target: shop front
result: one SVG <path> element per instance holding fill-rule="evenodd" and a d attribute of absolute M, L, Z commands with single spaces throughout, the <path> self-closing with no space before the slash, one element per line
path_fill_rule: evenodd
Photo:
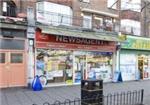
<path fill-rule="evenodd" d="M 116 50 L 116 42 L 110 41 L 106 41 L 94 39 L 88 39 L 80 37 L 67 36 L 48 34 L 43 34 L 42 35 L 41 30 L 37 30 L 36 35 L 36 67 L 35 74 L 38 75 L 45 75 L 47 79 L 49 84 L 76 84 L 80 83 L 81 79 L 103 79 L 105 83 L 106 82 L 110 82 L 112 79 L 113 67 L 114 65 L 112 61 L 114 60 L 114 54 Z"/>
<path fill-rule="evenodd" d="M 20 29 L 13 29 L 9 28 L 9 27 L 10 24 L 7 26 L 8 28 L 2 27 L 4 28 L 0 28 L 0 88 L 18 87 L 19 86 L 26 86 L 26 53 L 25 49 L 26 41 L 26 33 L 25 28 L 18 30 Z M 2 25 L 3 26 L 6 24 Z"/>
<path fill-rule="evenodd" d="M 150 79 L 150 39 L 146 38 L 131 36 L 127 36 L 127 40 L 123 45 L 122 43 L 122 47 L 120 53 L 120 69 L 122 73 L 122 77 L 124 81 L 133 80 L 146 79 Z"/>

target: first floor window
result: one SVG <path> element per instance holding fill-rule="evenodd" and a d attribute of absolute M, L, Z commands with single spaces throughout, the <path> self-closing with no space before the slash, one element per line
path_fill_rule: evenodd
<path fill-rule="evenodd" d="M 84 15 L 83 18 L 83 26 L 84 28 L 88 28 L 91 29 L 92 27 L 92 16 L 90 15 Z"/>

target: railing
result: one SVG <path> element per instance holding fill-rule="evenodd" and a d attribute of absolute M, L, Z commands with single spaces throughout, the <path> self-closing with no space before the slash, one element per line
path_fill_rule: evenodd
<path fill-rule="evenodd" d="M 87 99 L 82 100 L 79 98 L 73 99 L 75 100 L 66 99 L 64 102 L 56 101 L 52 104 L 51 104 L 48 102 L 43 103 L 43 105 L 143 105 L 144 92 L 143 88 L 142 90 L 138 90 L 137 92 L 137 90 L 132 92 L 131 91 L 119 93 L 113 94 L 109 94 L 106 96 L 97 96 L 97 98 L 96 99 Z M 97 103 L 95 104 L 84 104 L 83 102 L 89 101 L 88 102 L 92 101 L 93 103 L 93 100 L 95 100 L 95 102 L 94 103 Z M 37 104 L 31 104 L 34 105 L 39 105 Z"/>
<path fill-rule="evenodd" d="M 17 8 L 10 6 L 8 6 L 6 10 L 1 10 L 0 14 L 1 16 L 12 17 L 17 18 L 18 17 L 22 17 L 22 18 L 26 17 L 27 9 Z"/>
<path fill-rule="evenodd" d="M 0 8 L 1 9 L 2 9 L 0 12 L 0 20 L 1 22 L 10 23 L 19 24 L 23 24 L 27 23 L 27 9 L 17 8 L 12 6 L 8 6 L 7 8 L 3 10 L 3 8 Z"/>

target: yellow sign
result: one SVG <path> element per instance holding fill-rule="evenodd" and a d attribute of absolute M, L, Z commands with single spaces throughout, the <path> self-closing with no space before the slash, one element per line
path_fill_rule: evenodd
<path fill-rule="evenodd" d="M 72 85 L 73 84 L 73 80 L 66 80 L 66 84 L 68 85 Z"/>
<path fill-rule="evenodd" d="M 126 35 L 122 34 L 120 36 L 119 34 L 119 38 L 121 41 L 125 41 L 127 39 Z"/>
<path fill-rule="evenodd" d="M 145 38 L 132 36 L 128 36 L 125 44 L 122 44 L 122 48 L 132 49 L 145 50 L 150 50 L 150 38 Z"/>

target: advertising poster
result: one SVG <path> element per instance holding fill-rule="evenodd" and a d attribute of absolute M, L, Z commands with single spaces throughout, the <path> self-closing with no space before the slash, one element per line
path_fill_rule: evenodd
<path fill-rule="evenodd" d="M 81 81 L 81 71 L 76 71 L 75 76 L 75 83 L 80 83 Z"/>
<path fill-rule="evenodd" d="M 136 79 L 136 70 L 137 72 L 136 67 L 136 55 L 134 54 L 121 54 L 120 57 L 120 70 L 122 74 L 123 81 L 134 80 Z"/>

